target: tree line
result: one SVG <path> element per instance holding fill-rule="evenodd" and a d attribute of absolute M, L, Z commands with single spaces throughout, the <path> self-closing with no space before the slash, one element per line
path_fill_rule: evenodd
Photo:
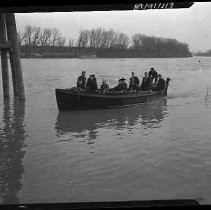
<path fill-rule="evenodd" d="M 52 28 L 46 28 L 42 29 L 41 27 L 31 26 L 32 25 L 27 25 L 22 33 L 19 32 L 18 35 L 20 45 L 35 46 L 64 46 L 66 41 L 66 40 L 59 31 L 60 30 L 56 28 L 50 29 Z"/>
<path fill-rule="evenodd" d="M 185 43 L 180 42 L 175 39 L 157 37 L 153 36 L 149 36 L 139 33 L 133 34 L 130 38 L 126 33 L 117 32 L 112 29 L 107 30 L 101 27 L 90 29 L 92 30 L 84 29 L 80 29 L 77 39 L 69 38 L 68 43 L 65 42 L 67 41 L 56 27 L 52 29 L 48 28 L 41 29 L 41 27 L 37 27 L 29 25 L 27 25 L 23 33 L 19 33 L 19 39 L 21 45 L 34 46 L 66 46 L 78 48 L 95 49 L 129 49 L 135 50 L 143 54 L 148 55 L 152 55 L 160 57 L 168 55 L 171 56 L 192 56 L 189 50 L 189 46 Z"/>

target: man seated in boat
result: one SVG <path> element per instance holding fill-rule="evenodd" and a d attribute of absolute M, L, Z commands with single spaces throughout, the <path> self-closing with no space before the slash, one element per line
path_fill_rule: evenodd
<path fill-rule="evenodd" d="M 86 72 L 84 71 L 82 71 L 82 75 L 78 77 L 77 84 L 77 88 L 84 89 L 85 89 L 86 81 L 86 77 L 85 76 Z"/>
<path fill-rule="evenodd" d="M 106 83 L 106 80 L 103 80 L 100 88 L 99 91 L 105 93 L 106 91 L 107 93 L 109 89 L 109 85 Z"/>
<path fill-rule="evenodd" d="M 154 89 L 153 87 L 153 91 L 164 91 L 165 89 L 166 83 L 164 79 L 163 79 L 161 74 L 158 74 L 158 80 L 157 85 Z"/>
<path fill-rule="evenodd" d="M 98 89 L 97 82 L 94 74 L 90 75 L 90 76 L 87 80 L 86 87 L 87 91 L 92 92 L 90 93 L 95 93 Z"/>
<path fill-rule="evenodd" d="M 124 81 L 127 79 L 123 78 L 121 78 L 118 80 L 119 84 L 117 86 L 112 89 L 112 90 L 117 91 L 126 91 L 127 89 L 127 83 Z"/>
<path fill-rule="evenodd" d="M 149 72 L 149 77 L 151 77 L 153 81 L 154 78 L 155 80 L 155 84 L 157 82 L 158 78 L 158 73 L 153 69 L 155 68 L 151 68 L 151 70 Z"/>
<path fill-rule="evenodd" d="M 149 77 L 148 72 L 145 72 L 145 76 L 142 78 L 141 91 L 150 91 L 152 88 L 152 77 Z"/>
<path fill-rule="evenodd" d="M 131 73 L 132 77 L 130 78 L 129 89 L 130 90 L 138 90 L 139 88 L 139 80 L 137 76 L 135 76 L 134 72 Z"/>

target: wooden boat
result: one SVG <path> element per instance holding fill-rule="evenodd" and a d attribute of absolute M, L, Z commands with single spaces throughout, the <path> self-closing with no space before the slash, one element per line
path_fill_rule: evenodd
<path fill-rule="evenodd" d="M 87 109 L 98 109 L 114 107 L 127 106 L 149 102 L 152 98 L 156 97 L 160 97 L 167 96 L 167 91 L 170 78 L 167 78 L 166 83 L 166 87 L 164 91 L 136 91 L 138 92 L 130 91 L 123 92 L 117 91 L 110 91 L 106 93 L 96 92 L 98 93 L 91 93 L 87 91 L 80 91 L 75 88 L 67 89 L 55 89 L 57 104 L 60 111 L 76 110 Z"/>

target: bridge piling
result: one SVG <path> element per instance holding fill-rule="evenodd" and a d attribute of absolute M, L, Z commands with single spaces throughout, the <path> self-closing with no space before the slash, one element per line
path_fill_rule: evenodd
<path fill-rule="evenodd" d="M 9 98 L 9 78 L 8 65 L 7 54 L 8 56 L 7 49 L 5 49 L 1 48 L 1 58 L 2 76 L 3 94 L 4 98 Z M 4 14 L 0 13 L 0 43 L 5 44 L 7 43 L 6 28 L 5 22 L 5 18 Z"/>
<path fill-rule="evenodd" d="M 19 99 L 24 100 L 25 98 L 24 86 L 23 79 L 21 62 L 20 51 L 20 46 L 17 33 L 15 17 L 14 13 L 7 13 L 6 15 L 5 13 L 7 31 L 8 39 L 11 43 L 12 44 L 12 48 L 9 52 L 10 58 L 10 63 L 12 72 L 14 94 L 16 97 L 17 95 Z"/>
<path fill-rule="evenodd" d="M 4 98 L 9 97 L 9 85 L 8 68 L 7 53 L 9 52 L 10 63 L 12 75 L 13 88 L 14 96 L 21 100 L 25 100 L 25 95 L 23 79 L 21 62 L 20 51 L 20 45 L 19 43 L 17 31 L 15 17 L 14 13 L 0 13 L 0 27 L 4 30 L 0 30 L 1 37 L 0 44 L 1 53 L 2 73 L 3 86 Z"/>

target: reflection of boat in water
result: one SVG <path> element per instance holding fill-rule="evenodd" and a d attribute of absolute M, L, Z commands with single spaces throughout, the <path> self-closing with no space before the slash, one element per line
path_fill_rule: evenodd
<path fill-rule="evenodd" d="M 2 121 L 2 125 L 0 128 L 0 158 L 1 162 L 0 171 L 0 203 L 9 204 L 15 204 L 19 203 L 17 195 L 22 186 L 21 179 L 24 172 L 23 164 L 22 162 L 25 155 L 25 151 L 23 150 L 25 137 L 25 126 L 24 122 L 25 108 L 25 101 L 15 101 L 12 105 L 9 100 L 4 100 L 3 114 Z"/>
<path fill-rule="evenodd" d="M 106 93 L 90 93 L 86 91 L 80 91 L 73 89 L 55 89 L 57 103 L 59 110 L 62 111 L 80 109 L 94 109 L 107 108 L 123 106 L 134 105 L 144 103 L 150 100 L 155 97 L 160 97 L 167 96 L 167 91 L 169 83 L 170 78 L 167 78 L 166 82 L 166 86 L 164 91 L 139 91 L 135 92 L 131 91 L 121 92 L 116 92 L 110 91 Z"/>
<path fill-rule="evenodd" d="M 130 107 L 122 107 L 118 109 L 111 109 L 99 110 L 91 110 L 72 112 L 59 112 L 58 115 L 57 120 L 55 124 L 55 128 L 59 137 L 65 134 L 73 133 L 77 133 L 79 134 L 83 132 L 87 131 L 94 136 L 94 131 L 99 128 L 109 128 L 122 129 L 126 127 L 130 128 L 140 123 L 144 126 L 147 127 L 153 126 L 161 121 L 167 115 L 166 108 L 166 99 L 153 101 L 149 104 L 144 104 L 136 106 Z"/>

